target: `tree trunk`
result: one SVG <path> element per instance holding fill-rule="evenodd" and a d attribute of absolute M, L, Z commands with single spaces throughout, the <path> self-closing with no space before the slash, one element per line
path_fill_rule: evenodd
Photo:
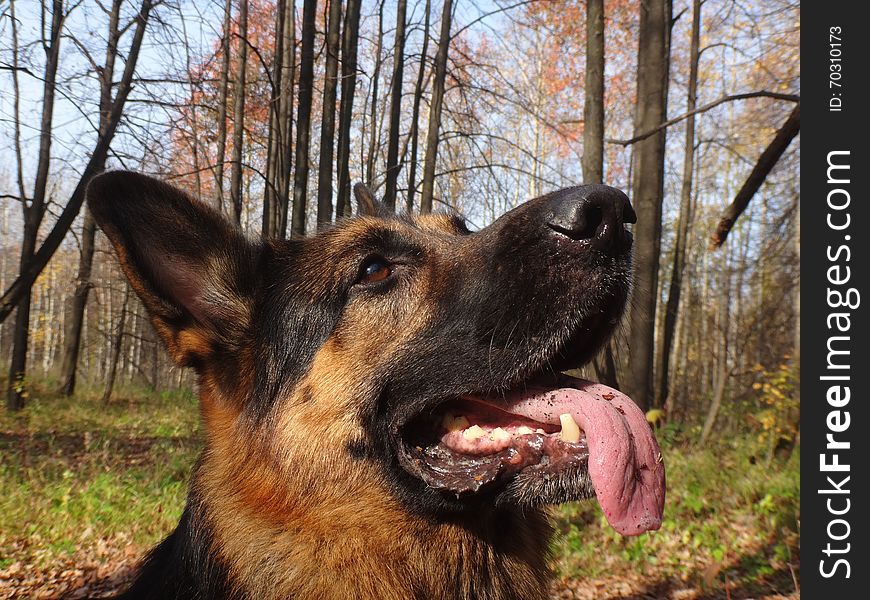
<path fill-rule="evenodd" d="M 337 79 L 340 42 L 341 0 L 330 0 L 329 12 L 326 36 L 327 40 L 326 51 L 326 63 L 324 81 L 320 147 L 320 159 L 318 179 L 318 207 L 317 216 L 318 230 L 331 222 L 333 213 L 333 167 Z"/>
<path fill-rule="evenodd" d="M 338 149 L 338 191 L 336 201 L 336 217 L 348 216 L 350 209 L 350 182 L 349 167 L 350 145 L 350 129 L 353 112 L 353 103 L 356 84 L 357 54 L 361 0 L 347 0 L 342 39 L 342 58 L 341 62 L 342 78 L 339 114 Z"/>
<path fill-rule="evenodd" d="M 293 194 L 293 203 L 291 233 L 295 236 L 303 236 L 305 232 L 307 193 L 309 169 L 310 128 L 314 74 L 313 70 L 314 60 L 314 50 L 317 4 L 317 0 L 304 0 L 303 9 L 301 59 L 298 87 L 298 99 L 296 150 L 296 163 Z"/>
<path fill-rule="evenodd" d="M 51 156 L 52 128 L 56 78 L 59 62 L 61 35 L 64 18 L 62 0 L 54 0 L 48 40 L 43 40 L 46 53 L 39 146 L 36 175 L 31 203 L 28 207 L 25 197 L 21 199 L 24 219 L 19 273 L 24 274 L 35 252 L 38 233 L 46 208 L 46 195 Z M 13 333 L 13 344 L 8 381 L 7 398 L 7 407 L 11 410 L 19 410 L 23 407 L 27 396 L 25 380 L 29 335 L 31 294 L 29 285 L 19 303 Z"/>
<path fill-rule="evenodd" d="M 231 57 L 231 46 L 230 42 L 232 23 L 232 0 L 225 0 L 224 11 L 223 34 L 221 44 L 222 59 L 220 77 L 220 85 L 217 122 L 217 151 L 214 171 L 215 183 L 215 200 L 218 211 L 223 211 L 224 176 L 226 156 L 227 126 L 227 110 L 229 83 L 229 69 Z"/>
<path fill-rule="evenodd" d="M 285 72 L 282 76 L 281 98 L 279 119 L 281 138 L 281 161 L 279 165 L 279 186 L 278 219 L 273 236 L 282 239 L 286 236 L 289 205 L 291 164 L 292 160 L 293 112 L 296 68 L 295 64 L 296 54 L 296 5 L 295 0 L 285 0 L 283 33 L 284 37 L 282 62 Z"/>
<path fill-rule="evenodd" d="M 69 309 L 64 325 L 64 337 L 59 390 L 63 395 L 70 396 L 75 392 L 76 376 L 84 313 L 92 283 L 91 278 L 96 229 L 94 220 L 89 210 L 85 209 L 81 238 L 81 251 L 75 290 L 69 301 Z M 112 105 L 112 85 L 120 35 L 119 23 L 122 0 L 113 0 L 110 15 L 109 28 L 104 66 L 100 72 L 100 111 L 99 132 L 103 136 L 108 128 Z M 104 165 L 98 165 L 101 171 Z"/>
<path fill-rule="evenodd" d="M 683 272 L 685 268 L 686 252 L 690 218 L 690 212 L 693 189 L 695 133 L 695 116 L 689 116 L 686 121 L 680 207 L 670 283 L 663 324 L 660 368 L 658 374 L 658 387 L 655 399 L 655 405 L 661 407 L 665 405 L 669 395 L 670 365 L 673 342 L 681 296 Z M 697 98 L 698 71 L 700 51 L 701 0 L 693 0 L 693 16 L 690 47 L 690 69 L 687 94 L 687 113 L 695 110 Z"/>
<path fill-rule="evenodd" d="M 275 34 L 274 45 L 274 56 L 271 80 L 269 111 L 266 181 L 263 197 L 263 203 L 261 233 L 263 238 L 273 237 L 279 221 L 279 199 L 280 193 L 279 172 L 282 161 L 283 147 L 281 143 L 283 125 L 280 121 L 280 108 L 284 67 L 282 62 L 284 57 L 283 46 L 285 40 L 284 31 L 286 4 L 285 0 L 278 0 L 276 4 Z"/>
<path fill-rule="evenodd" d="M 584 184 L 598 184 L 603 182 L 604 132 L 604 70 L 605 66 L 604 13 L 603 0 L 587 0 L 585 96 L 582 169 Z M 595 358 L 593 366 L 600 381 L 609 386 L 619 388 L 614 357 L 611 344 L 607 342 L 599 356 Z"/>
<path fill-rule="evenodd" d="M 713 397 L 704 422 L 699 442 L 703 446 L 708 441 L 717 418 L 724 398 L 727 387 L 727 382 L 729 374 L 726 361 L 723 361 L 719 368 L 716 385 Z M 723 345 L 727 349 L 727 340 Z"/>
<path fill-rule="evenodd" d="M 583 151 L 582 164 L 584 184 L 597 184 L 603 182 L 604 124 L 604 70 L 605 66 L 604 19 L 604 11 L 603 0 L 587 0 L 585 97 L 584 110 Z"/>
<path fill-rule="evenodd" d="M 400 169 L 399 154 L 399 137 L 401 125 L 401 100 L 403 85 L 403 75 L 406 17 L 406 0 L 399 0 L 397 6 L 397 16 L 393 58 L 393 72 L 391 86 L 390 125 L 389 123 L 387 164 L 385 190 L 383 202 L 390 210 L 395 211 L 397 190 L 397 182 Z"/>
<path fill-rule="evenodd" d="M 709 439 L 723 403 L 727 388 L 727 384 L 731 373 L 728 362 L 730 310 L 732 292 L 731 285 L 731 273 L 727 267 L 728 261 L 727 256 L 725 260 L 725 267 L 720 271 L 723 284 L 719 294 L 719 329 L 718 333 L 719 347 L 716 384 L 714 394 L 703 425 L 700 440 L 701 445 L 705 444 Z"/>
<path fill-rule="evenodd" d="M 654 340 L 663 193 L 665 131 L 661 130 L 637 144 L 634 149 L 636 162 L 632 186 L 637 223 L 634 229 L 635 240 L 634 285 L 630 316 L 629 359 L 630 377 L 628 381 L 628 393 L 642 409 L 649 410 L 654 394 L 653 368 L 655 355 Z M 667 92 L 672 4 L 670 0 L 650 0 L 640 4 L 640 28 L 639 33 L 637 99 L 634 128 L 636 133 L 646 132 L 659 126 L 666 118 Z"/>
<path fill-rule="evenodd" d="M 11 0 L 9 7 L 12 42 L 12 67 L 11 74 L 13 85 L 13 111 L 14 141 L 18 189 L 25 220 L 27 216 L 27 207 L 26 202 L 27 194 L 24 180 L 23 157 L 21 142 L 20 104 L 21 96 L 18 76 L 19 68 L 19 53 L 18 22 L 15 9 L 15 1 Z M 8 253 L 4 251 L 3 256 L 2 272 L 0 272 L 4 288 L 8 262 Z M 16 395 L 14 408 L 21 408 L 23 404 L 23 398 Z M 4 234 L 9 231 L 5 205 L 3 213 L 4 219 Z M 5 356 L 5 335 L 0 335 L 0 348 Z M 18 327 L 13 327 L 13 347 L 16 342 L 15 332 Z M 17 365 L 10 365 L 10 372 L 15 373 L 15 367 L 22 368 Z M 25 301 L 29 312 L 30 299 L 29 294 Z M 6 334 L 5 328 L 0 334 Z M 24 249 L 22 245 L 22 258 Z M 7 396 L 11 393 L 7 390 Z M 13 409 L 12 404 L 8 406 Z"/>
<path fill-rule="evenodd" d="M 452 0 L 444 0 L 444 4 L 441 18 L 441 27 L 438 47 L 435 59 L 435 70 L 426 144 L 426 150 L 420 213 L 431 213 L 433 205 L 433 198 L 441 115 L 445 90 L 446 72 L 449 46 L 451 39 L 450 33 L 452 16 Z"/>
<path fill-rule="evenodd" d="M 379 93 L 380 72 L 382 64 L 383 33 L 383 17 L 385 0 L 380 1 L 378 15 L 378 32 L 375 53 L 375 63 L 372 78 L 372 86 L 370 110 L 370 126 L 368 152 L 366 161 L 365 182 L 369 189 L 374 189 L 374 174 L 375 160 L 379 144 L 378 128 L 376 124 Z"/>
<path fill-rule="evenodd" d="M 113 341 L 110 362 L 109 370 L 103 395 L 101 399 L 103 404 L 108 404 L 110 399 L 115 382 L 117 373 L 117 369 L 122 347 L 127 314 L 127 310 L 130 296 L 130 289 L 128 285 L 125 285 L 125 293 L 118 324 Z"/>
<path fill-rule="evenodd" d="M 414 94 L 412 111 L 411 130 L 409 135 L 411 142 L 410 159 L 408 172 L 407 211 L 410 215 L 413 211 L 417 183 L 416 178 L 419 132 L 419 116 L 425 78 L 428 50 L 431 0 L 426 0 L 424 11 L 423 42 L 421 53 L 420 62 Z"/>
<path fill-rule="evenodd" d="M 243 165 L 245 94 L 246 90 L 248 10 L 248 0 L 240 0 L 239 25 L 239 44 L 234 87 L 233 142 L 230 187 L 233 209 L 233 216 L 236 224 L 241 225 L 241 218 L 243 202 Z"/>
<path fill-rule="evenodd" d="M 90 211 L 86 209 L 81 237 L 81 252 L 75 290 L 69 301 L 68 313 L 64 329 L 63 354 L 61 368 L 59 392 L 66 396 L 72 396 L 75 391 L 79 352 L 81 344 L 81 336 L 84 319 L 84 314 L 90 290 L 93 285 L 91 281 L 91 274 L 95 242 L 95 223 Z"/>

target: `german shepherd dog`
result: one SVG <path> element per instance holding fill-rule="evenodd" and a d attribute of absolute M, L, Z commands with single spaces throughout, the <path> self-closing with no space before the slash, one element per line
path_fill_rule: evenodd
<path fill-rule="evenodd" d="M 560 374 L 589 361 L 610 336 L 623 311 L 630 285 L 631 237 L 623 225 L 636 219 L 626 195 L 601 185 L 572 187 L 527 202 L 479 231 L 471 232 L 460 217 L 393 215 L 358 185 L 359 214 L 309 238 L 251 241 L 214 209 L 163 182 L 131 172 L 110 172 L 93 179 L 88 192 L 89 209 L 113 245 L 125 273 L 175 362 L 197 372 L 205 447 L 193 471 L 186 508 L 176 529 L 146 557 L 126 599 L 542 599 L 548 594 L 548 546 L 551 536 L 545 505 L 596 496 L 613 528 L 628 536 L 659 527 L 664 503 L 664 468 L 655 438 L 637 405 L 616 390 Z"/>

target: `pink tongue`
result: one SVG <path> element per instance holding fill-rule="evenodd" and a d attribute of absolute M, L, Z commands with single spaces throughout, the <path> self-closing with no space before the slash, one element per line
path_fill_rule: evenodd
<path fill-rule="evenodd" d="M 612 527 L 622 535 L 638 535 L 648 530 L 657 530 L 661 525 L 665 494 L 665 472 L 659 446 L 642 411 L 627 395 L 605 385 L 573 378 L 563 380 L 569 387 L 554 389 L 533 389 L 511 395 L 497 403 L 503 410 L 544 423 L 558 425 L 560 414 L 569 413 L 585 432 L 589 451 L 588 471 L 600 505 Z"/>

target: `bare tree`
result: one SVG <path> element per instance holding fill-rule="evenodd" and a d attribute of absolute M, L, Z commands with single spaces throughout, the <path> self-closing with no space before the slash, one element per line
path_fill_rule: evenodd
<path fill-rule="evenodd" d="M 669 379 L 671 355 L 682 288 L 682 279 L 685 266 L 693 186 L 695 146 L 695 116 L 691 115 L 686 121 L 681 191 L 680 196 L 680 210 L 677 226 L 677 232 L 673 254 L 672 269 L 662 333 L 661 358 L 658 374 L 658 386 L 655 402 L 657 406 L 664 406 L 669 394 Z M 691 34 L 689 64 L 689 77 L 687 93 L 687 112 L 691 112 L 696 108 L 697 98 L 698 72 L 700 53 L 701 0 L 693 0 L 693 12 Z"/>
<path fill-rule="evenodd" d="M 371 80 L 369 127 L 369 139 L 367 155 L 365 162 L 365 183 L 371 189 L 375 188 L 374 180 L 375 174 L 375 159 L 380 145 L 379 140 L 379 131 L 377 114 L 379 95 L 380 72 L 382 65 L 382 53 L 384 32 L 383 21 L 385 0 L 380 0 L 378 14 L 378 28 L 375 52 L 375 62 Z"/>
<path fill-rule="evenodd" d="M 103 404 L 107 404 L 110 400 L 116 379 L 119 360 L 121 352 L 128 312 L 128 308 L 130 297 L 130 286 L 125 284 L 125 292 L 117 327 L 113 337 L 109 370 L 106 380 L 106 384 L 102 398 Z"/>
<path fill-rule="evenodd" d="M 337 80 L 340 43 L 341 0 L 330 0 L 327 28 L 326 64 L 324 78 L 320 149 L 320 160 L 318 182 L 318 201 L 317 222 L 319 228 L 332 221 L 333 206 L 332 202 L 333 188 L 332 184 L 333 172 L 333 166 Z"/>
<path fill-rule="evenodd" d="M 56 78 L 58 69 L 63 26 L 66 16 L 62 0 L 53 0 L 48 38 L 43 38 L 42 45 L 45 51 L 46 61 L 43 79 L 42 113 L 40 129 L 36 176 L 29 205 L 25 196 L 20 199 L 24 223 L 20 257 L 20 273 L 24 272 L 34 256 L 39 228 L 42 222 L 47 206 L 47 188 L 51 158 L 52 130 L 56 88 Z M 26 395 L 24 379 L 25 375 L 30 322 L 31 295 L 29 286 L 18 303 L 13 333 L 13 346 L 8 380 L 7 407 L 11 410 L 20 410 L 24 405 Z M 20 115 L 15 114 L 16 121 Z"/>
<path fill-rule="evenodd" d="M 399 160 L 399 139 L 401 124 L 401 103 L 403 83 L 403 75 L 406 17 L 406 0 L 399 0 L 397 4 L 396 30 L 394 43 L 393 62 L 393 72 L 391 86 L 390 122 L 389 126 L 386 179 L 383 201 L 388 208 L 394 211 L 396 206 L 397 182 L 401 166 Z"/>
<path fill-rule="evenodd" d="M 587 0 L 585 90 L 582 164 L 584 183 L 593 184 L 603 183 L 604 147 L 604 70 L 605 66 L 604 19 L 604 0 Z"/>
<path fill-rule="evenodd" d="M 296 10 L 295 0 L 285 0 L 284 22 L 282 32 L 284 37 L 282 65 L 284 70 L 281 81 L 281 92 L 279 114 L 280 161 L 278 167 L 278 217 L 273 236 L 283 239 L 286 235 L 289 208 L 290 182 L 292 155 L 293 123 L 293 112 L 296 70 L 296 22 L 295 18 Z"/>
<path fill-rule="evenodd" d="M 628 382 L 628 393 L 644 410 L 650 407 L 654 395 L 653 372 L 655 351 L 654 338 L 660 247 L 662 205 L 664 189 L 664 156 L 665 132 L 663 129 L 634 146 L 635 160 L 632 190 L 637 222 L 634 231 L 635 239 L 634 286 L 629 319 L 630 325 L 629 356 L 630 376 Z M 657 127 L 666 120 L 672 4 L 670 0 L 650 0 L 640 5 L 640 22 L 637 69 L 637 101 L 634 126 L 636 132 L 643 132 Z"/>
<path fill-rule="evenodd" d="M 342 39 L 342 57 L 341 64 L 342 78 L 339 114 L 338 149 L 338 191 L 336 201 L 336 216 L 341 217 L 350 213 L 350 195 L 351 191 L 349 169 L 350 145 L 350 133 L 357 73 L 357 48 L 358 44 L 361 0 L 347 0 Z"/>
<path fill-rule="evenodd" d="M 78 214 L 84 201 L 86 188 L 90 179 L 102 169 L 116 130 L 120 122 L 132 84 L 138 58 L 151 10 L 154 5 L 153 0 L 143 0 L 135 20 L 137 25 L 132 38 L 121 79 L 115 86 L 116 92 L 105 133 L 98 136 L 95 146 L 77 184 L 51 230 L 45 238 L 39 249 L 0 298 L 0 322 L 4 321 L 28 293 L 33 283 L 45 267 L 60 245 Z"/>
<path fill-rule="evenodd" d="M 434 187 L 438 147 L 440 136 L 439 131 L 445 88 L 448 54 L 451 37 L 450 33 L 452 18 L 452 0 L 444 0 L 441 19 L 441 27 L 438 47 L 435 59 L 435 70 L 426 145 L 426 150 L 420 212 L 427 213 L 432 212 Z"/>
<path fill-rule="evenodd" d="M 589 184 L 602 183 L 604 178 L 604 112 L 605 92 L 604 71 L 605 67 L 604 10 L 603 0 L 588 0 L 586 4 L 587 8 L 586 31 L 586 59 L 583 146 L 582 166 L 584 183 Z M 598 378 L 604 383 L 613 387 L 618 387 L 616 364 L 610 342 L 592 363 Z"/>
<path fill-rule="evenodd" d="M 423 40 L 418 73 L 414 91 L 411 122 L 411 130 L 409 135 L 411 147 L 408 172 L 407 211 L 410 215 L 413 211 L 415 194 L 417 185 L 416 178 L 418 155 L 419 127 L 419 120 L 420 106 L 423 92 L 428 56 L 429 33 L 431 4 L 431 0 L 426 0 L 424 11 Z"/>
<path fill-rule="evenodd" d="M 283 78 L 285 70 L 283 63 L 285 37 L 284 33 L 286 5 L 285 0 L 277 0 L 276 10 L 273 63 L 270 84 L 269 121 L 266 178 L 266 185 L 264 190 L 261 233 L 263 237 L 274 237 L 280 218 L 280 173 L 283 161 L 283 146 L 282 141 L 285 124 L 281 122 L 281 108 L 283 87 Z"/>
<path fill-rule="evenodd" d="M 80 258 L 75 290 L 69 301 L 68 313 L 63 326 L 65 326 L 59 390 L 64 395 L 71 396 L 75 390 L 79 352 L 84 314 L 90 290 L 92 286 L 91 276 L 95 243 L 95 221 L 86 207 L 82 226 Z M 113 0 L 109 13 L 109 28 L 104 63 L 101 67 L 94 66 L 98 72 L 100 87 L 99 112 L 99 134 L 104 135 L 108 126 L 112 104 L 112 91 L 115 65 L 121 33 L 120 26 L 120 12 L 123 0 Z M 97 169 L 102 170 L 103 165 L 99 165 Z"/>
<path fill-rule="evenodd" d="M 223 211 L 224 176 L 226 156 L 227 128 L 227 113 L 231 51 L 230 41 L 232 24 L 232 0 L 224 0 L 224 15 L 221 45 L 221 61 L 220 82 L 217 121 L 217 152 L 214 171 L 215 183 L 215 202 L 218 210 Z"/>
<path fill-rule="evenodd" d="M 294 181 L 292 219 L 291 230 L 293 235 L 303 236 L 305 231 L 306 206 L 309 168 L 310 128 L 314 78 L 314 47 L 316 20 L 317 0 L 304 0 L 303 9 L 301 58 L 298 88 L 298 100 L 295 177 Z"/>
<path fill-rule="evenodd" d="M 248 38 L 248 0 L 240 0 L 239 21 L 239 46 L 236 67 L 235 79 L 233 88 L 234 98 L 233 123 L 233 141 L 230 184 L 230 191 L 233 209 L 233 216 L 237 224 L 241 224 L 241 218 L 243 203 L 243 177 L 245 104 Z"/>

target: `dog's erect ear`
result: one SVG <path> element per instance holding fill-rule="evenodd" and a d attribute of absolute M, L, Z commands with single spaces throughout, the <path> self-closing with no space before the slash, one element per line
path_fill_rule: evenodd
<path fill-rule="evenodd" d="M 358 211 L 358 215 L 363 216 L 384 216 L 389 212 L 385 205 L 376 199 L 372 193 L 366 185 L 362 183 L 356 183 L 353 188 L 354 193 L 357 203 Z"/>
<path fill-rule="evenodd" d="M 253 295 L 257 284 L 255 267 L 262 251 L 218 213 L 202 202 L 159 180 L 132 172 L 116 171 L 102 174 L 91 181 L 87 194 L 88 203 L 96 221 L 114 246 L 123 269 L 133 288 L 142 300 L 156 328 L 176 362 L 183 365 L 198 365 L 221 345 L 239 345 L 249 323 Z"/>

